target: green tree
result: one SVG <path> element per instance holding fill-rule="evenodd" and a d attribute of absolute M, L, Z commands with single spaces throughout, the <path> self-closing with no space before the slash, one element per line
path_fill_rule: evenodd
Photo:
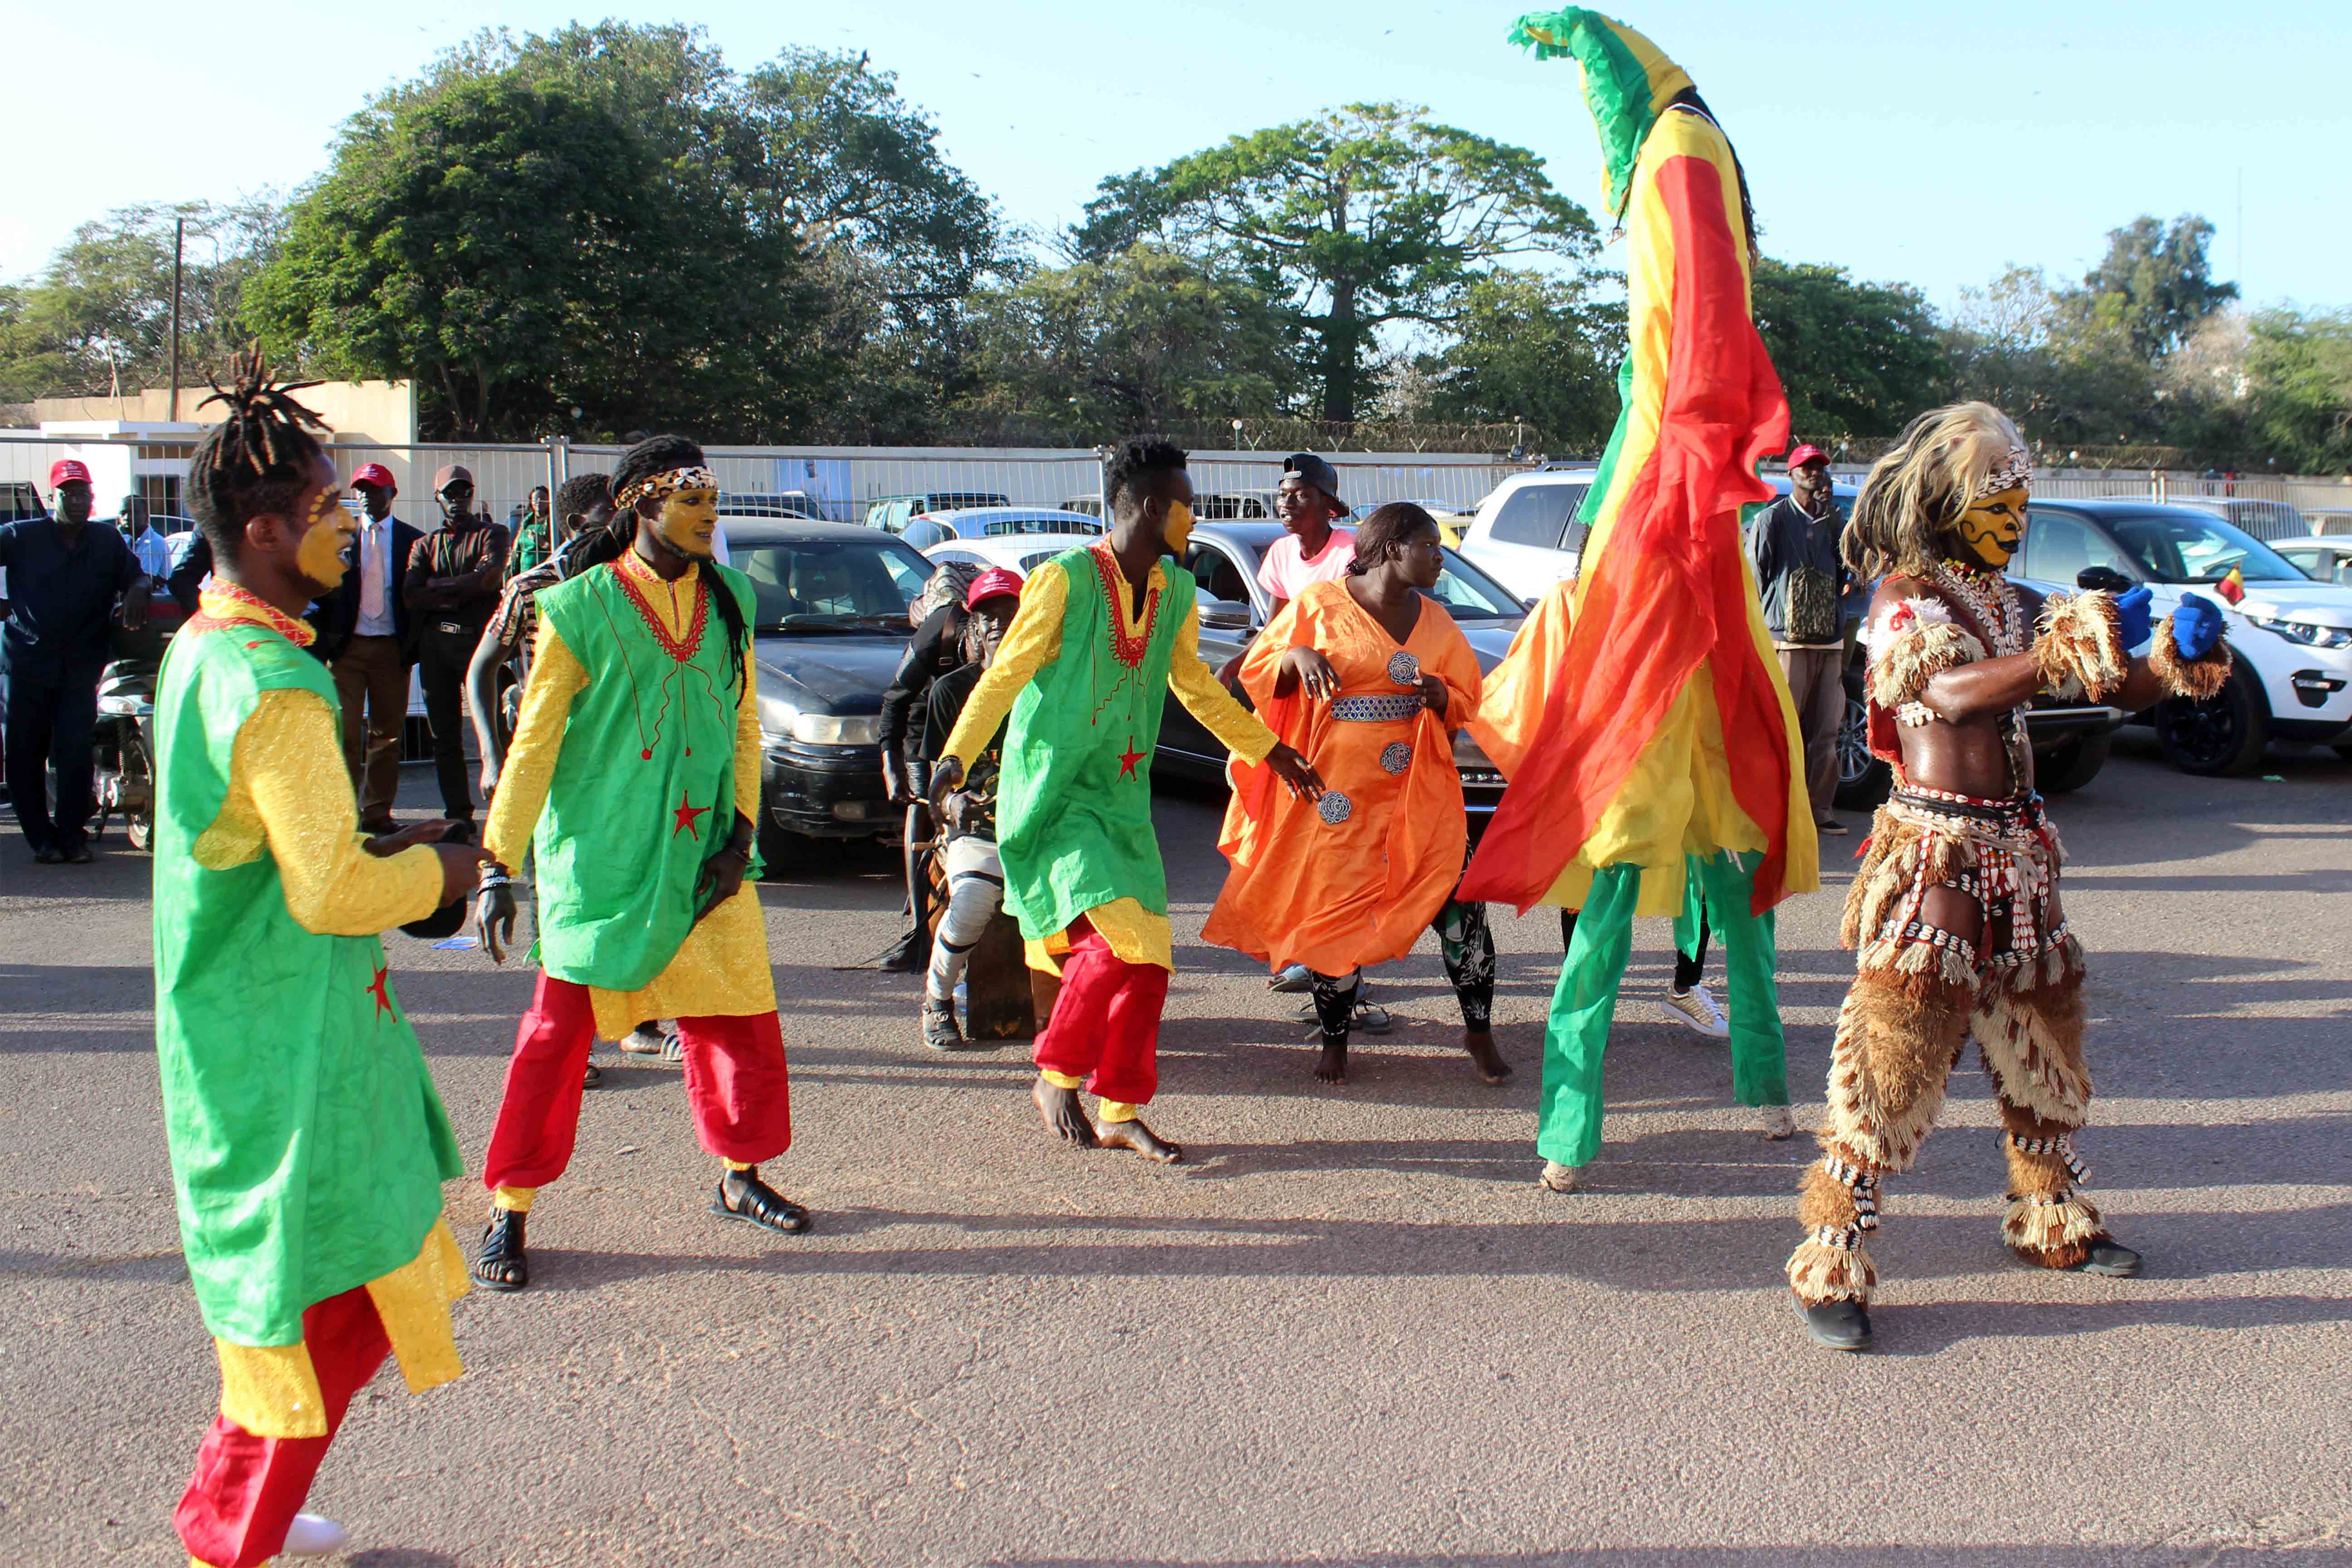
<path fill-rule="evenodd" d="M 2239 296 L 2235 283 L 2217 283 L 2211 278 L 2208 252 L 2214 227 L 2200 216 L 2183 215 L 2168 226 L 2152 216 L 2142 216 L 2126 226 L 2109 231 L 2107 253 L 2069 301 L 2070 307 L 2104 325 L 2122 331 L 2136 356 L 2151 364 L 2179 347 L 2206 318 Z"/>
<path fill-rule="evenodd" d="M 1895 435 L 1910 417 L 1940 401 L 1950 376 L 1948 356 L 1933 313 L 1924 296 L 1908 285 L 1854 282 L 1842 267 L 1786 263 L 1760 256 L 1753 270 L 1753 314 L 1790 403 L 1793 439 L 1827 443 Z"/>
<path fill-rule="evenodd" d="M 2311 473 L 2352 473 L 2352 310 L 2311 313 L 2277 310 L 2258 312 L 2251 319 L 2246 351 L 2247 418 L 2249 437 L 2284 469 Z"/>
<path fill-rule="evenodd" d="M 1066 439 L 1092 441 L 1107 431 L 1164 430 L 1182 421 L 1263 416 L 1276 413 L 1295 388 L 1294 324 L 1286 311 L 1248 282 L 1162 246 L 1143 242 L 1108 258 L 1038 271 L 1015 283 L 983 290 L 974 300 L 974 366 L 979 391 L 968 405 L 973 413 L 1017 419 Z"/>
<path fill-rule="evenodd" d="M 182 285 L 183 384 L 198 386 L 248 334 L 244 310 L 245 290 L 278 245 L 283 224 L 278 207 L 267 197 L 233 204 L 147 204 L 122 208 L 79 226 L 32 284 L 14 288 L 12 303 L 0 309 L 0 385 L 17 396 L 104 395 L 169 384 L 173 262 L 175 220 L 186 220 Z"/>
<path fill-rule="evenodd" d="M 1458 318 L 1466 289 L 1480 273 L 1507 258 L 1546 254 L 1581 258 L 1596 248 L 1592 225 L 1585 210 L 1552 189 L 1537 153 L 1433 121 L 1419 108 L 1389 103 L 1354 105 L 1308 120 L 1239 136 L 1154 170 L 1106 179 L 1066 244 L 1081 259 L 1102 260 L 1145 237 L 1160 237 L 1201 258 L 1231 258 L 1267 295 L 1286 301 L 1313 340 L 1325 420 L 1354 420 L 1361 374 L 1382 327 L 1394 322 L 1444 328 Z"/>
<path fill-rule="evenodd" d="M 1619 408 L 1614 376 L 1626 350 L 1623 304 L 1596 302 L 1588 278 L 1502 269 L 1474 280 L 1465 289 L 1453 340 L 1439 353 L 1422 356 L 1417 366 L 1432 386 L 1426 412 L 1430 417 L 1472 424 L 1527 421 L 1530 444 L 1554 453 L 1598 453 L 1605 444 Z"/>
<path fill-rule="evenodd" d="M 2129 444 L 2154 439 L 2155 379 L 2153 367 L 2137 355 L 2120 325 L 2081 309 L 2074 291 L 2053 289 L 2041 268 L 2010 267 L 1984 290 L 1963 289 L 1960 307 L 1944 337 L 1952 369 L 1952 395 L 1990 401 L 2011 416 L 2029 437 L 2055 447 Z"/>
<path fill-rule="evenodd" d="M 719 97 L 724 72 L 686 29 L 605 26 L 515 46 L 493 37 L 443 60 L 426 79 L 387 93 L 345 126 L 328 173 L 297 199 L 284 250 L 255 286 L 255 305 L 274 338 L 341 374 L 415 377 L 433 431 L 469 438 L 526 438 L 567 428 L 597 434 L 669 423 L 719 439 L 757 437 L 807 418 L 822 399 L 828 371 L 810 342 L 822 301 L 795 232 L 758 202 L 746 174 L 761 167 L 761 147 Z"/>

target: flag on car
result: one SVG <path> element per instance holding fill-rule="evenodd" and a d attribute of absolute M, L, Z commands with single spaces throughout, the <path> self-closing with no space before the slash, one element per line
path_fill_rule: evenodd
<path fill-rule="evenodd" d="M 2241 602 L 2244 595 L 2244 580 L 2240 568 L 2233 566 L 2228 574 L 2214 585 L 2216 593 L 2233 605 Z"/>

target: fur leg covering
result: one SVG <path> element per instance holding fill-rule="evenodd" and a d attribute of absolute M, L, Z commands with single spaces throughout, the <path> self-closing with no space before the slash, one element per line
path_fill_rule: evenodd
<path fill-rule="evenodd" d="M 1811 1167 L 1800 1185 L 1799 1218 L 1810 1232 L 1788 1261 L 1787 1273 L 1791 1289 L 1804 1304 L 1811 1307 L 1831 1300 L 1854 1300 L 1867 1304 L 1876 1281 L 1875 1269 L 1865 1245 L 1866 1233 L 1876 1227 L 1877 1177 L 1829 1154 Z"/>
<path fill-rule="evenodd" d="M 2066 1116 L 2051 1116 L 2031 1106 L 1995 1072 L 1996 1100 L 2002 1125 L 2000 1142 L 2008 1165 L 2008 1207 L 2002 1226 L 2003 1241 L 2024 1261 L 2051 1268 L 2070 1268 L 2085 1258 L 2093 1243 L 2108 1238 L 2097 1208 L 2076 1190 L 2089 1173 L 2073 1149 L 2070 1135 L 2083 1124 L 2080 1110 Z"/>
<path fill-rule="evenodd" d="M 2081 989 L 2084 977 L 2077 947 L 2071 937 L 2016 977 L 2027 984 L 1989 991 L 1972 1020 L 1986 1070 L 2002 1098 L 2068 1130 L 2084 1124 L 2093 1085 L 2082 1054 L 2084 1022 Z M 2054 967 L 2055 978 L 2043 978 Z"/>
<path fill-rule="evenodd" d="M 1905 897 L 1917 888 L 1952 883 L 1975 862 L 1967 841 L 1949 835 L 1931 833 L 1896 817 L 1883 805 L 1876 814 L 1864 859 L 1850 885 L 1842 921 L 1841 944 L 1848 950 L 1872 949 L 1864 965 L 1874 968 L 1882 954 L 1895 951 L 1885 929 Z M 1948 977 L 1959 984 L 1974 984 L 1965 963 L 1956 963 Z M 1915 970 L 1932 962 L 1924 956 L 1914 961 Z"/>
<path fill-rule="evenodd" d="M 2112 593 L 2081 592 L 2069 595 L 2053 595 L 2045 603 L 2032 654 L 2044 687 L 2063 698 L 2099 700 L 2120 686 L 2129 672 L 2129 655 L 2121 638 L 2120 616 Z"/>
<path fill-rule="evenodd" d="M 1802 1241 L 1787 1262 L 1787 1277 L 1798 1301 L 1810 1308 L 1832 1300 L 1853 1300 L 1867 1305 L 1876 1286 L 1876 1272 L 1865 1245 L 1855 1236 L 1850 1246 L 1827 1243 L 1815 1235 Z"/>
<path fill-rule="evenodd" d="M 2231 671 L 2231 657 L 2225 643 L 2218 643 L 2198 660 L 2186 660 L 2180 657 L 2173 636 L 2173 616 L 2168 616 L 2157 626 L 2147 658 L 2151 670 L 2172 694 L 2198 701 L 2209 700 L 2218 695 Z"/>
<path fill-rule="evenodd" d="M 1824 1152 L 1873 1173 L 1908 1170 L 1940 1107 L 1949 1072 L 1965 1043 L 1972 998 L 1970 989 L 1935 973 L 1892 973 L 1866 968 L 1858 973 L 1840 1010 L 1827 1088 L 1828 1114 L 1817 1139 Z"/>

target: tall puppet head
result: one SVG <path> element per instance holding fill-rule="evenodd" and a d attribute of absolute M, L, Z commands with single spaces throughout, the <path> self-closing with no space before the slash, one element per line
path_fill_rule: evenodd
<path fill-rule="evenodd" d="M 1633 175 L 1643 142 L 1671 103 L 1695 88 L 1690 78 L 1642 34 L 1592 10 L 1573 7 L 1521 16 L 1510 35 L 1510 42 L 1530 48 L 1538 59 L 1572 57 L 1582 70 L 1584 97 L 1596 122 L 1602 148 L 1604 205 L 1611 215 L 1622 221 L 1630 201 Z"/>
<path fill-rule="evenodd" d="M 1894 573 L 1922 577 L 1946 558 L 1995 570 L 2006 565 L 2021 539 L 2032 470 L 2030 455 L 2013 422 L 1989 403 L 1967 402 L 1931 410 L 1911 422 L 1895 447 L 1875 463 L 1859 495 L 1843 548 L 1847 563 L 1866 578 Z"/>

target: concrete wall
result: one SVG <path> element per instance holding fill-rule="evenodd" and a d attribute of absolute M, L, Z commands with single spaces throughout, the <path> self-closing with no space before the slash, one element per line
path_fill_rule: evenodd
<path fill-rule="evenodd" d="M 301 391 L 298 399 L 318 413 L 340 439 L 387 445 L 411 445 L 416 440 L 416 411 L 412 382 L 330 382 Z M 43 398 L 31 405 L 34 418 L 39 425 L 107 423 L 155 426 L 170 421 L 171 392 L 164 387 L 120 397 Z M 218 418 L 218 405 L 198 413 L 198 405 L 211 394 L 208 385 L 183 386 L 179 395 L 179 423 L 207 429 Z"/>

